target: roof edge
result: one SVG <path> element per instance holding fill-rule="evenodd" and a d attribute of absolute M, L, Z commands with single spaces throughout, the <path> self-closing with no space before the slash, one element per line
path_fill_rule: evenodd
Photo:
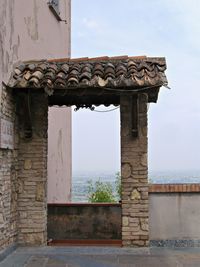
<path fill-rule="evenodd" d="M 131 56 L 124 55 L 120 56 L 114 56 L 110 57 L 106 56 L 96 57 L 88 58 L 90 57 L 74 58 L 62 58 L 42 59 L 33 59 L 22 61 L 22 60 L 15 62 L 16 63 L 12 66 L 15 68 L 22 64 L 34 64 L 46 62 L 51 63 L 71 63 L 98 62 L 105 62 L 109 61 L 109 60 L 114 62 L 115 61 L 131 60 L 136 61 L 142 61 L 161 62 L 164 64 L 166 64 L 166 58 L 164 57 L 148 57 L 144 55 L 138 56 Z"/>

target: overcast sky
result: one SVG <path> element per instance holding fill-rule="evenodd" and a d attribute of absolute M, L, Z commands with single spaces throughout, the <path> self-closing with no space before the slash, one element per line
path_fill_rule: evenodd
<path fill-rule="evenodd" d="M 126 55 L 133 56 L 142 55 L 160 57 L 166 57 L 168 69 L 166 73 L 171 90 L 161 88 L 157 104 L 151 104 L 149 110 L 149 170 L 171 170 L 200 169 L 200 69 L 199 65 L 200 59 L 200 0 L 142 0 L 138 1 L 128 0 L 72 0 L 72 57 L 82 57 Z M 115 171 L 120 169 L 119 111 L 104 113 L 97 113 L 83 110 L 73 114 L 73 171 L 101 171 Z"/>

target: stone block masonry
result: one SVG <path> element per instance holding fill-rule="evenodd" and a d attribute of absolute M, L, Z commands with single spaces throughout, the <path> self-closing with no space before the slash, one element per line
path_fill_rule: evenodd
<path fill-rule="evenodd" d="M 147 154 L 147 101 L 148 99 L 146 94 L 142 94 L 138 96 L 138 137 L 133 137 L 131 132 L 132 128 L 132 107 L 131 98 L 127 96 L 121 97 L 120 107 L 121 117 L 121 162 L 122 184 L 122 242 L 123 246 L 140 247 L 149 246 L 148 213 L 148 177 Z"/>
<path fill-rule="evenodd" d="M 31 115 L 32 129 L 33 131 L 31 140 L 24 138 L 24 119 L 23 114 L 20 113 L 19 118 L 19 164 L 18 181 L 19 185 L 18 198 L 18 244 L 39 245 L 46 244 L 47 236 L 47 198 L 46 194 L 47 180 L 47 130 L 48 106 L 47 97 L 43 94 L 32 94 L 30 107 L 31 111 Z"/>
<path fill-rule="evenodd" d="M 16 242 L 17 240 L 17 195 L 18 185 L 17 181 L 18 165 L 18 132 L 18 128 L 17 117 L 15 114 L 15 102 L 11 93 L 2 88 L 2 94 L 0 106 L 0 117 L 15 124 L 14 145 L 14 150 L 6 149 L 0 149 L 0 248 L 4 248 Z"/>
<path fill-rule="evenodd" d="M 48 116 L 48 100 L 44 93 L 31 93 L 30 98 L 29 107 L 31 112 L 32 138 L 25 138 L 25 126 L 26 118 L 23 108 L 23 101 L 16 106 L 14 103 L 19 103 L 18 98 L 13 101 L 12 95 L 5 91 L 2 96 L 2 118 L 13 121 L 15 125 L 15 146 L 14 150 L 0 150 L 0 243 L 0 247 L 5 247 L 14 242 L 25 245 L 45 245 L 47 240 L 47 194 L 46 190 L 47 184 L 47 138 Z M 122 191 L 122 242 L 123 246 L 148 246 L 149 242 L 148 217 L 148 189 L 147 144 L 147 94 L 142 94 L 138 96 L 138 137 L 132 137 L 132 105 L 131 98 L 123 95 L 120 102 L 121 114 L 121 145 Z"/>

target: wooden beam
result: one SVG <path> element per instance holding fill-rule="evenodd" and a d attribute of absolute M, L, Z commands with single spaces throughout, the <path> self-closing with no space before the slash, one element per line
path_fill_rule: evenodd
<path fill-rule="evenodd" d="M 28 139 L 32 138 L 32 128 L 31 111 L 31 102 L 30 91 L 28 91 L 28 93 L 24 95 L 23 108 L 24 124 L 24 137 Z"/>
<path fill-rule="evenodd" d="M 138 136 L 138 104 L 139 106 L 138 101 L 138 95 L 134 95 L 136 96 L 132 96 L 132 106 L 131 113 L 132 119 L 131 117 L 132 121 L 132 130 L 131 128 L 132 136 L 135 138 L 139 137 Z"/>

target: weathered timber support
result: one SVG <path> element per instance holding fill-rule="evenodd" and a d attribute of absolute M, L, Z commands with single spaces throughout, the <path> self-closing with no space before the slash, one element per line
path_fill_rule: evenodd
<path fill-rule="evenodd" d="M 32 127 L 31 110 L 31 95 L 29 90 L 28 93 L 24 95 L 23 107 L 24 119 L 24 134 L 25 138 L 31 138 L 32 136 Z"/>
<path fill-rule="evenodd" d="M 138 95 L 134 95 L 136 96 L 132 96 L 132 104 L 131 102 L 132 108 L 132 115 L 131 113 L 132 119 L 132 136 L 134 137 L 138 137 Z"/>

